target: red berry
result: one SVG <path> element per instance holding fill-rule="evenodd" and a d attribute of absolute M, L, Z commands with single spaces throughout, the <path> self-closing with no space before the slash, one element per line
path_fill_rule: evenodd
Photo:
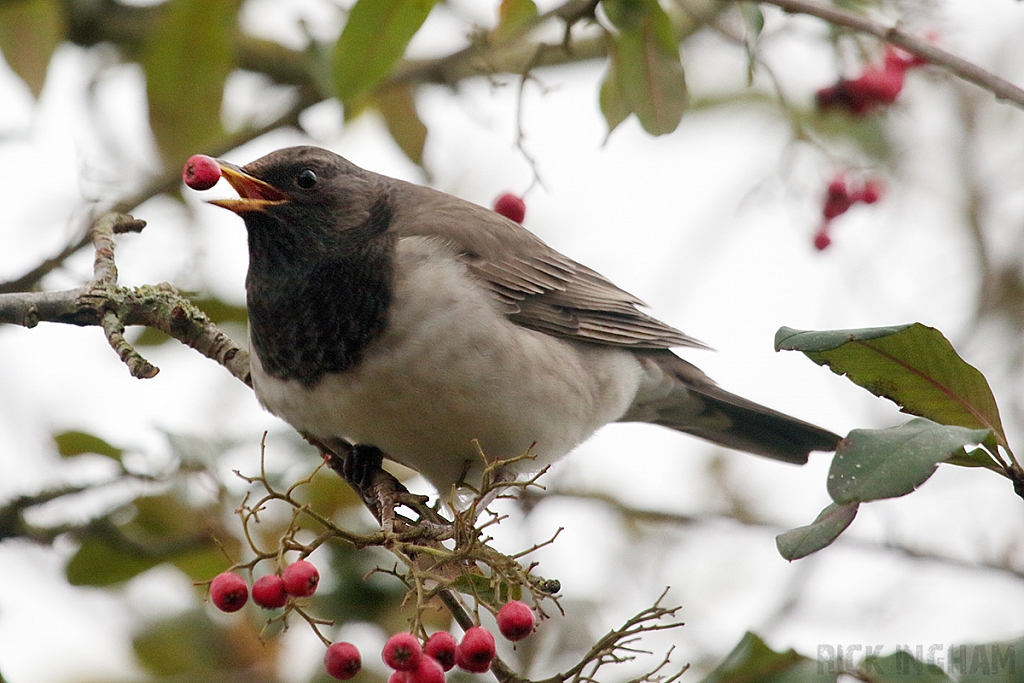
<path fill-rule="evenodd" d="M 324 664 L 326 672 L 335 679 L 346 680 L 353 678 L 361 669 L 361 656 L 355 645 L 347 642 L 335 642 L 328 647 L 324 657 Z"/>
<path fill-rule="evenodd" d="M 476 626 L 468 629 L 456 650 L 455 659 L 456 665 L 462 669 L 474 673 L 483 673 L 487 671 L 496 653 L 496 647 L 493 635 L 483 627 Z"/>
<path fill-rule="evenodd" d="M 182 177 L 186 185 L 195 190 L 206 190 L 211 188 L 217 183 L 221 176 L 220 166 L 216 160 L 206 155 L 194 155 L 187 160 L 184 167 Z"/>
<path fill-rule="evenodd" d="M 841 174 L 837 174 L 830 182 L 827 189 L 827 193 L 831 199 L 831 197 L 846 197 L 848 192 L 845 177 Z"/>
<path fill-rule="evenodd" d="M 499 611 L 497 615 L 497 625 L 500 633 L 507 639 L 514 642 L 521 640 L 531 634 L 535 627 L 535 619 L 533 611 L 523 602 L 514 600 L 505 604 Z"/>
<path fill-rule="evenodd" d="M 849 197 L 837 198 L 829 197 L 826 201 L 823 208 L 823 215 L 826 220 L 831 220 L 844 213 L 850 208 L 852 201 Z"/>
<path fill-rule="evenodd" d="M 431 657 L 427 656 L 422 656 L 415 671 L 409 672 L 401 672 L 406 674 L 410 683 L 445 683 L 445 671 L 440 663 Z"/>
<path fill-rule="evenodd" d="M 455 664 L 455 654 L 457 646 L 457 642 L 454 636 L 445 631 L 439 631 L 431 635 L 427 641 L 424 650 L 425 654 L 437 661 L 445 671 L 451 670 Z"/>
<path fill-rule="evenodd" d="M 889 104 L 895 101 L 902 89 L 904 80 L 904 73 L 902 69 L 890 70 L 868 69 L 857 79 L 850 84 L 851 89 L 862 97 L 869 105 L 882 104 Z"/>
<path fill-rule="evenodd" d="M 283 584 L 287 593 L 295 597 L 307 597 L 313 595 L 319 582 L 319 572 L 313 564 L 304 560 L 300 560 L 286 567 L 282 575 Z"/>
<path fill-rule="evenodd" d="M 831 245 L 831 239 L 826 230 L 822 228 L 815 234 L 813 243 L 815 248 L 819 251 L 823 251 Z"/>
<path fill-rule="evenodd" d="M 396 670 L 391 673 L 388 679 L 387 683 L 411 683 L 412 672 L 404 671 L 398 671 Z"/>
<path fill-rule="evenodd" d="M 391 668 L 400 671 L 415 671 L 422 657 L 422 649 L 420 643 L 416 637 L 409 633 L 398 633 L 389 638 L 382 651 L 382 660 Z"/>
<path fill-rule="evenodd" d="M 261 607 L 265 609 L 273 609 L 282 607 L 287 603 L 288 594 L 285 588 L 283 579 L 279 576 L 275 574 L 263 576 L 256 580 L 252 587 L 252 597 L 254 602 Z"/>
<path fill-rule="evenodd" d="M 524 219 L 526 210 L 525 203 L 522 198 L 510 193 L 505 193 L 498 197 L 494 204 L 494 211 L 518 223 L 522 223 Z"/>
<path fill-rule="evenodd" d="M 885 184 L 880 180 L 867 180 L 862 190 L 859 195 L 859 200 L 867 204 L 872 204 L 877 202 L 883 196 L 885 189 Z"/>
<path fill-rule="evenodd" d="M 244 580 L 239 575 L 229 572 L 223 572 L 215 577 L 210 584 L 210 597 L 214 605 L 222 611 L 230 613 L 235 612 L 242 608 L 248 600 L 248 588 Z"/>

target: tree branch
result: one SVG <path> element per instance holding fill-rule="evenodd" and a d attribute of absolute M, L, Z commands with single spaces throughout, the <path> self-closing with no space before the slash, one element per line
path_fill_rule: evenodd
<path fill-rule="evenodd" d="M 111 345 L 136 377 L 145 378 L 154 376 L 158 370 L 135 351 L 123 336 L 125 326 L 143 325 L 157 329 L 191 347 L 227 368 L 236 378 L 251 386 L 249 372 L 248 353 L 215 326 L 205 314 L 169 284 L 128 288 L 116 285 L 117 272 L 113 260 L 113 234 L 141 229 L 142 222 L 120 214 L 108 213 L 95 222 L 88 234 L 96 248 L 94 279 L 83 287 L 55 292 L 24 292 L 0 293 L 0 323 L 16 324 L 32 328 L 40 322 L 53 322 L 84 326 L 93 325 L 102 326 Z"/>
<path fill-rule="evenodd" d="M 1010 102 L 1024 110 L 1024 90 L 1010 82 L 975 64 L 946 51 L 927 39 L 916 36 L 904 30 L 898 25 L 889 25 L 817 0 L 758 0 L 764 4 L 777 6 L 787 12 L 815 16 L 832 24 L 870 35 L 926 59 L 930 63 L 944 68 L 964 80 L 972 83 L 994 94 L 997 100 Z"/>

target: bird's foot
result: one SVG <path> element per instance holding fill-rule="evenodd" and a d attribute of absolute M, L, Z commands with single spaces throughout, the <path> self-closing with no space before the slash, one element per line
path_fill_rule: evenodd
<path fill-rule="evenodd" d="M 319 450 L 327 465 L 336 472 L 351 486 L 385 531 L 394 531 L 396 523 L 410 526 L 429 525 L 433 534 L 450 535 L 446 530 L 451 528 L 451 523 L 440 516 L 437 510 L 427 504 L 427 496 L 413 494 L 391 474 L 382 468 L 384 453 L 376 447 L 360 444 L 352 444 L 341 439 L 321 440 L 306 437 Z M 397 513 L 399 507 L 407 507 L 420 517 L 419 524 Z"/>

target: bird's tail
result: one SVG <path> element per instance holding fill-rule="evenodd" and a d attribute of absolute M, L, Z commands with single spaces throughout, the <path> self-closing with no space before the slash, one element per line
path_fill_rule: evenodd
<path fill-rule="evenodd" d="M 721 389 L 699 369 L 667 350 L 644 355 L 652 386 L 648 400 L 642 399 L 624 416 L 623 421 L 643 421 L 661 425 L 702 438 L 726 447 L 796 464 L 806 464 L 810 451 L 834 451 L 841 437 L 827 430 L 766 407 Z"/>

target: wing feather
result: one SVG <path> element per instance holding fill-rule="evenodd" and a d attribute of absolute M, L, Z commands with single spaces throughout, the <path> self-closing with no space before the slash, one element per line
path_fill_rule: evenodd
<path fill-rule="evenodd" d="M 526 327 L 558 336 L 590 342 L 635 348 L 662 349 L 679 346 L 706 347 L 702 343 L 638 309 L 643 303 L 640 299 L 621 289 L 595 271 L 574 261 L 553 249 L 520 225 L 488 209 L 421 186 L 401 183 L 391 193 L 394 216 L 390 229 L 399 237 L 418 236 L 440 239 L 454 248 L 469 269 L 499 300 L 511 320 Z"/>

